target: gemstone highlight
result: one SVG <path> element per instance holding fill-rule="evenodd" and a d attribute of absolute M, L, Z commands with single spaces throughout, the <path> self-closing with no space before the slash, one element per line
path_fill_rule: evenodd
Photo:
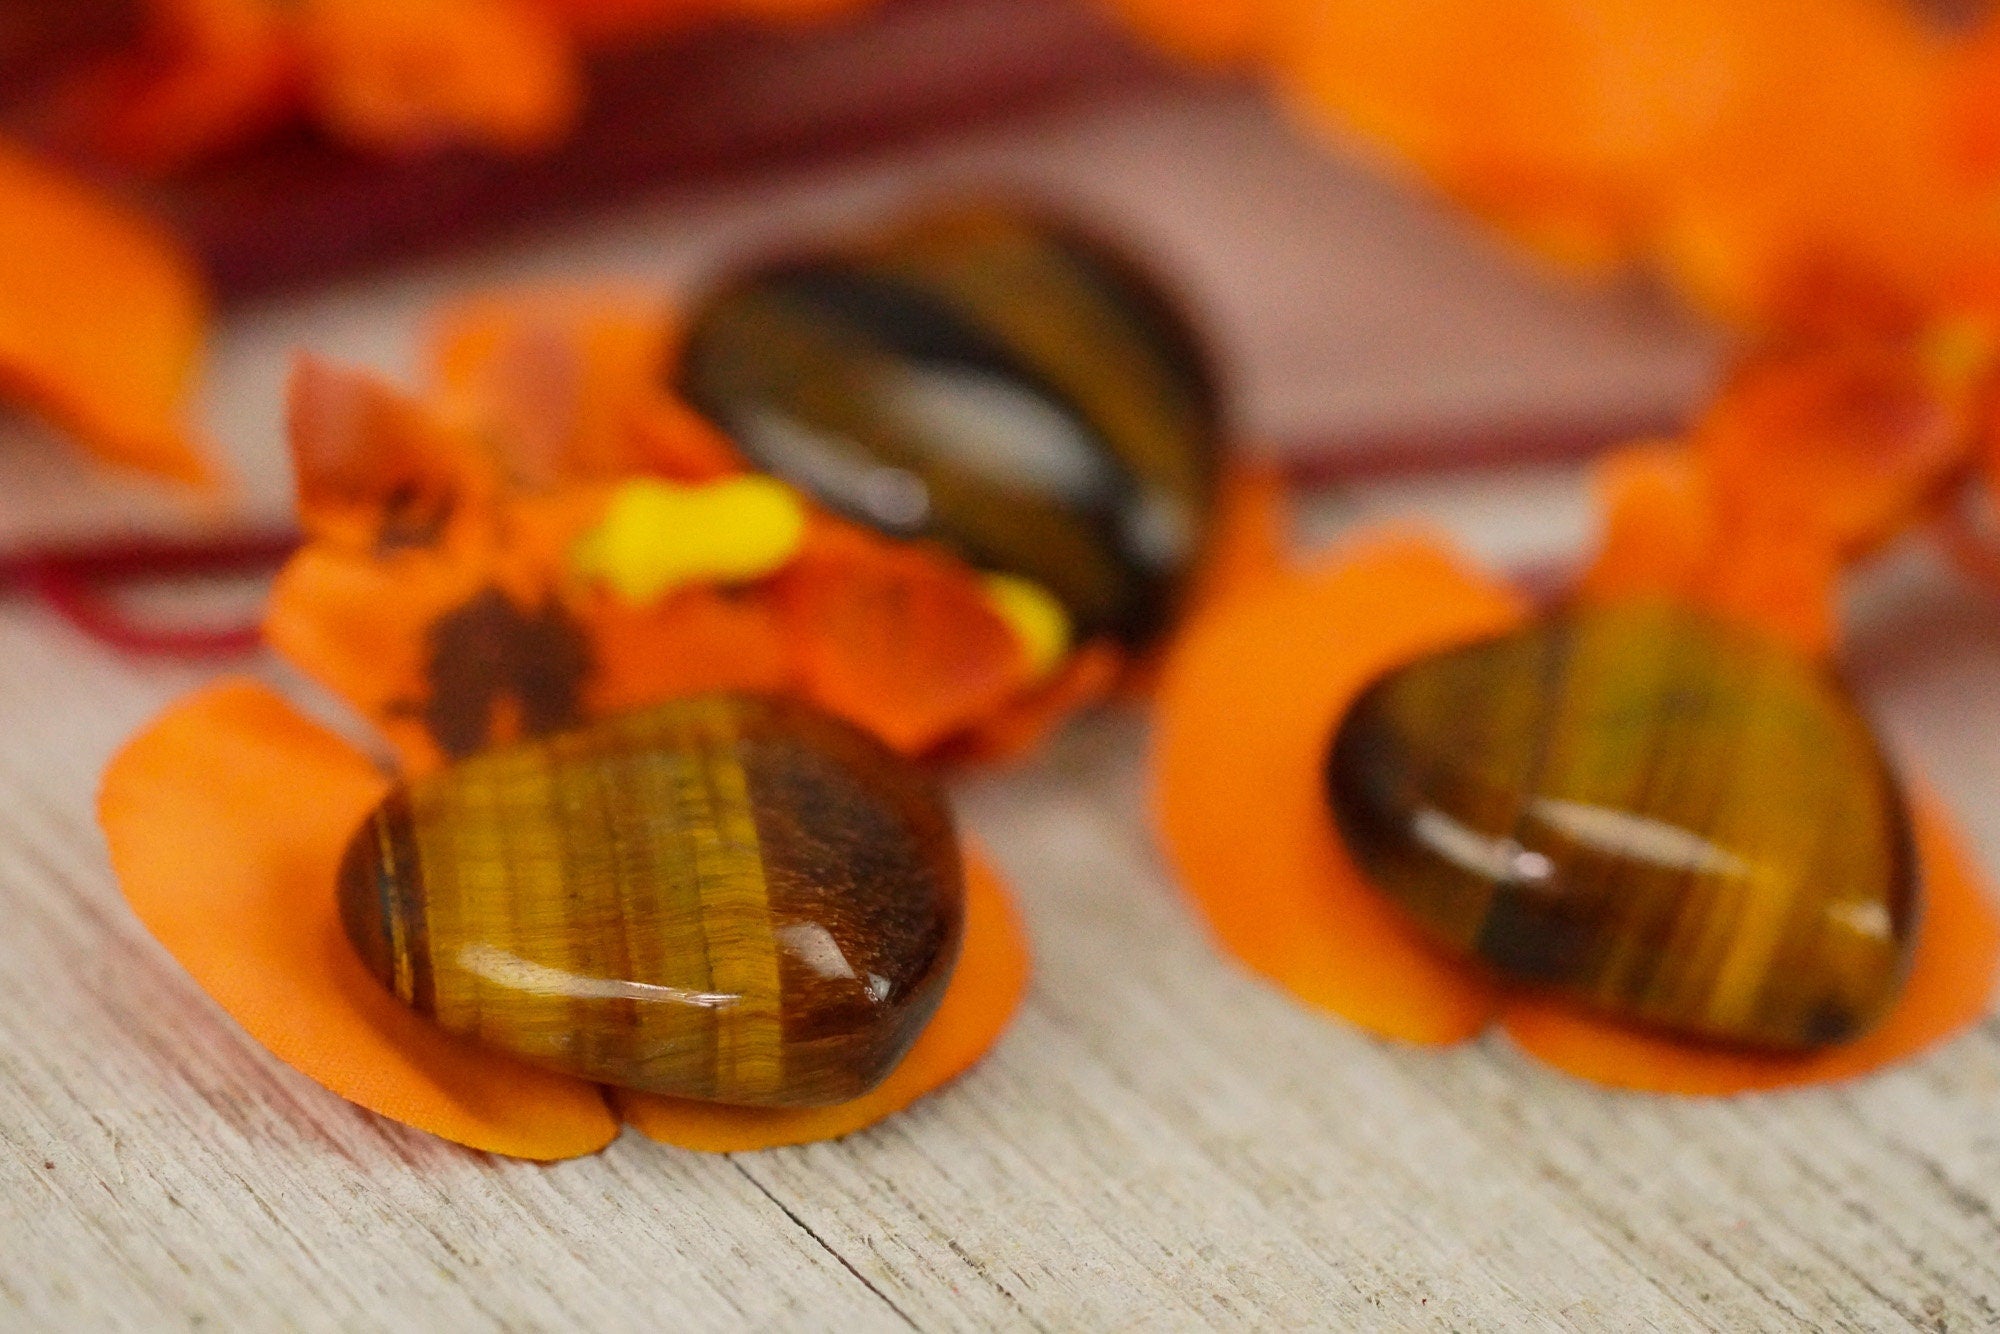
<path fill-rule="evenodd" d="M 677 371 L 679 393 L 726 432 L 753 463 L 806 489 L 832 508 L 894 535 L 940 539 L 976 566 L 1033 580 L 1055 593 L 1084 634 L 1106 632 L 1135 643 L 1160 631 L 1205 530 L 1215 491 L 1220 431 L 1214 379 L 1197 341 L 1170 301 L 1127 260 L 1073 228 L 1005 208 L 975 208 L 923 217 L 847 251 L 781 260 L 750 272 L 713 294 L 694 314 Z"/>
<path fill-rule="evenodd" d="M 460 1035 L 588 1080 L 673 1096 L 744 1105 L 805 1106 L 842 1102 L 868 1091 L 888 1074 L 937 1008 L 959 950 L 964 912 L 962 868 L 949 810 L 923 773 L 860 731 L 798 703 L 760 697 L 719 695 L 680 700 L 473 757 L 393 790 L 353 838 L 341 869 L 338 892 L 344 929 L 370 971 L 407 1004 Z"/>
<path fill-rule="evenodd" d="M 1513 634 L 1418 661 L 1369 687 L 1342 721 L 1327 757 L 1327 786 L 1342 839 L 1366 875 L 1440 942 L 1517 982 L 1551 990 L 1613 1016 L 1695 1037 L 1772 1049 L 1812 1049 L 1853 1038 L 1882 1016 L 1897 997 L 1913 948 L 1920 893 L 1907 806 L 1869 726 L 1835 678 L 1776 642 L 1668 603 L 1637 602 L 1571 609 Z"/>

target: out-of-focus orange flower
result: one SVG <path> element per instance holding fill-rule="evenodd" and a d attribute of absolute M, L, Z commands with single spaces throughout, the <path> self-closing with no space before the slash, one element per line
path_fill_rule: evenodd
<path fill-rule="evenodd" d="M 1721 545 L 1766 547 L 1757 569 L 1787 585 L 1827 581 L 1793 534 L 1830 525 L 1839 551 L 1871 547 L 1941 513 L 1960 563 L 1990 582 L 2000 582 L 1995 545 L 1955 510 L 1959 485 L 1979 470 L 1990 495 L 2000 486 L 2000 422 L 1991 370 L 2000 337 L 2000 11 L 1949 31 L 1922 5 L 1860 0 L 1600 0 L 1422 0 L 1392 8 L 1349 0 L 1239 0 L 1214 12 L 1174 0 L 1111 0 L 1140 30 L 1189 55 L 1259 66 L 1304 119 L 1419 176 L 1547 256 L 1590 271 L 1638 263 L 1669 279 L 1686 298 L 1746 331 L 1755 349 L 1703 418 L 1694 440 L 1701 469 L 1722 482 L 1710 517 L 1732 535 Z M 1805 622 L 1824 604 L 1793 589 L 1779 599 Z"/>
<path fill-rule="evenodd" d="M 596 1152 L 629 1124 L 649 1137 L 692 1150 L 728 1152 L 833 1138 L 864 1128 L 947 1083 L 982 1058 L 1010 1020 L 1026 985 L 1028 951 L 1008 893 L 976 849 L 968 848 L 965 941 L 942 1003 L 918 1040 L 883 1084 L 846 1104 L 797 1110 L 736 1108 L 609 1090 L 452 1037 L 394 999 L 368 972 L 342 934 L 334 889 L 343 846 L 390 782 L 360 751 L 302 715 L 269 687 L 246 678 L 217 682 L 177 703 L 123 749 L 108 768 L 98 811 L 123 892 L 137 916 L 217 1003 L 275 1056 L 342 1097 L 392 1119 L 475 1149 L 546 1161 Z"/>
<path fill-rule="evenodd" d="M 206 300 L 193 265 L 166 234 L 86 185 L 0 139 L 0 398 L 40 414 L 106 461 L 189 481 L 206 479 L 209 470 L 187 434 L 184 418 L 205 330 Z"/>
<path fill-rule="evenodd" d="M 1754 351 L 1741 359 L 1682 445 L 1633 449 L 1607 460 L 1598 474 L 1607 520 L 1606 546 L 1584 580 L 1584 591 L 1625 584 L 1642 568 L 1649 586 L 1764 625 L 1811 653 L 1831 652 L 1833 591 L 1842 568 L 1930 517 L 1950 501 L 1974 465 L 1992 399 L 1992 350 L 1973 329 L 1951 326 L 1832 329 Z"/>
<path fill-rule="evenodd" d="M 518 153 L 549 147 L 570 129 L 582 102 L 582 76 L 572 38 L 535 0 L 433 0 L 417 6 L 402 0 L 301 0 L 296 21 L 306 72 L 306 95 L 314 120 L 342 141 L 373 151 L 407 152 L 463 142 Z"/>
<path fill-rule="evenodd" d="M 1832 264 L 1892 282 L 1909 294 L 1947 302 L 2000 235 L 1992 200 L 1993 172 L 1975 170 L 1991 134 L 1997 23 L 1979 38 L 1951 40 L 1927 26 L 1917 6 L 1861 0 L 1676 0 L 1520 0 L 1425 0 L 1390 7 L 1353 0 L 1240 0 L 1217 11 L 1175 0 L 1115 0 L 1139 27 L 1173 47 L 1260 63 L 1298 111 L 1342 138 L 1366 141 L 1547 254 L 1592 268 L 1641 259 L 1673 277 L 1695 300 L 1735 318 L 1768 322 L 1794 275 Z"/>
<path fill-rule="evenodd" d="M 61 100 L 58 125 L 64 136 L 91 152 L 150 172 L 165 173 L 250 143 L 305 112 L 337 139 L 370 151 L 411 152 L 463 143 L 515 152 L 546 147 L 571 126 L 580 102 L 580 71 L 572 37 L 558 20 L 533 0 L 428 0 L 420 5 L 371 0 L 150 0 L 151 24 L 139 46 L 80 73 Z"/>
<path fill-rule="evenodd" d="M 696 692 L 735 690 L 793 693 L 851 718 L 910 754 L 1027 743 L 1056 717 L 1046 700 L 1081 703 L 1076 681 L 1108 686 L 1102 658 L 1087 654 L 1046 681 L 980 576 L 939 548 L 898 543 L 817 512 L 776 480 L 745 473 L 710 427 L 671 404 L 638 351 L 664 346 L 662 321 L 600 298 L 476 304 L 447 321 L 437 358 L 446 386 L 430 401 L 397 393 L 371 376 L 306 362 L 295 376 L 290 421 L 307 543 L 279 575 L 266 624 L 271 643 L 375 725 L 410 775 L 501 742 Z M 966 942 L 940 1011 L 885 1085 L 840 1107 L 782 1112 L 714 1107 L 602 1089 L 448 1038 L 386 995 L 339 936 L 333 887 L 342 846 L 389 781 L 361 752 L 307 720 L 266 686 L 233 680 L 186 698 L 124 748 L 106 777 L 99 814 L 132 908 L 221 1005 L 281 1059 L 362 1106 L 465 1144 L 531 1158 L 565 1157 L 597 1150 L 625 1123 L 675 1145 L 724 1151 L 845 1135 L 909 1104 L 974 1064 L 1007 1025 L 1025 987 L 1027 951 L 1007 893 L 977 855 L 969 855 Z"/>
<path fill-rule="evenodd" d="M 141 0 L 144 20 L 132 47 L 94 58 L 56 83 L 51 102 L 23 118 L 74 155 L 165 175 L 249 145 L 304 117 L 342 143 L 376 153 L 405 154 L 458 146 L 519 153 L 549 148 L 575 125 L 583 101 L 583 47 L 591 43 L 658 34 L 728 14 L 807 20 L 861 7 L 870 0 L 299 0 Z M 205 331 L 205 302 L 194 264 L 166 236 L 14 144 L 0 143 L 0 391 L 69 431 L 105 459 L 183 480 L 206 479 L 209 468 L 188 442 L 181 415 Z"/>
<path fill-rule="evenodd" d="M 1409 531 L 1358 536 L 1315 564 L 1242 585 L 1207 606 L 1175 641 L 1162 674 L 1154 764 L 1154 808 L 1162 840 L 1189 898 L 1223 948 L 1300 999 L 1383 1036 L 1424 1044 L 1463 1041 L 1497 1024 L 1526 1052 L 1579 1077 L 1622 1088 L 1713 1095 L 1857 1076 L 1914 1054 L 1977 1022 L 1986 1012 L 2000 960 L 2000 916 L 1938 803 L 1919 789 L 1913 807 L 1927 907 L 1904 992 L 1885 1020 L 1857 1041 L 1807 1056 L 1765 1056 L 1660 1036 L 1558 1003 L 1507 991 L 1479 969 L 1444 955 L 1362 874 L 1342 844 L 1324 789 L 1325 749 L 1347 709 L 1374 680 L 1427 656 L 1518 628 L 1532 613 L 1522 594 L 1464 565 L 1437 538 Z M 1670 597 L 1790 640 L 1804 652 L 1823 651 L 1830 639 L 1829 599 L 1840 559 L 1822 527 L 1772 545 L 1748 541 L 1727 517 L 1740 506 L 1697 451 L 1663 444 L 1610 459 L 1603 478 L 1609 513 L 1605 545 L 1577 589 L 1580 598 Z"/>
<path fill-rule="evenodd" d="M 885 538 L 795 499 L 805 526 L 769 570 L 733 582 L 650 580 L 642 568 L 621 579 L 619 562 L 654 560 L 619 517 L 710 492 L 747 471 L 724 440 L 659 386 L 666 319 L 642 303 L 601 297 L 474 303 L 445 319 L 436 356 L 442 392 L 432 404 L 405 397 L 371 378 L 307 363 L 294 382 L 292 434 L 308 543 L 278 577 L 266 623 L 272 643 L 374 720 L 414 770 L 505 738 L 508 729 L 548 730 L 606 710 L 699 690 L 732 688 L 794 692 L 854 721 L 910 754 L 1023 747 L 1056 718 L 1048 700 L 1073 705 L 1109 686 L 1103 651 L 1074 657 L 1046 676 L 985 579 L 940 548 Z M 458 686 L 482 680 L 485 698 Z"/>
<path fill-rule="evenodd" d="M 244 145 L 301 116 L 342 143 L 373 152 L 410 153 L 460 145 L 516 153 L 547 148 L 573 127 L 582 105 L 585 46 L 667 33 L 733 13 L 773 20 L 818 18 L 861 7 L 871 0 L 379 0 L 148 0 L 150 23 L 140 44 L 80 73 L 62 97 L 57 117 L 66 138 L 91 151 L 156 174 L 169 172 Z"/>
<path fill-rule="evenodd" d="M 1696 302 L 1752 331 L 1756 342 L 1682 441 L 1635 446 L 1601 465 L 1604 545 L 1576 588 L 1578 598 L 1668 597 L 1781 638 L 1811 657 L 1834 651 L 1836 586 L 1844 566 L 1951 505 L 1972 467 L 1996 457 L 1994 357 L 2000 322 L 2000 14 L 1967 38 L 1931 29 L 1917 7 L 1864 0 L 1603 0 L 1426 0 L 1391 7 L 1346 0 L 1241 0 L 1213 14 L 1175 0 L 1113 0 L 1144 32 L 1194 58 L 1261 65 L 1303 117 L 1412 170 L 1548 256 L 1588 270 L 1647 263 Z M 1933 896 L 1906 993 L 1886 1023 L 1856 1044 L 1803 1059 L 1760 1058 L 1680 1043 L 1507 994 L 1433 951 L 1362 878 L 1342 849 L 1321 789 L 1322 748 L 1346 707 L 1371 680 L 1430 653 L 1515 627 L 1529 613 L 1516 593 L 1460 566 L 1428 538 L 1364 539 L 1315 569 L 1276 574 L 1215 602 L 1178 641 L 1163 674 L 1156 805 L 1168 850 L 1223 945 L 1295 993 L 1377 1032 L 1415 1041 L 1456 1041 L 1498 1021 L 1525 1049 L 1587 1079 L 1642 1088 L 1711 1093 L 1851 1075 L 1915 1051 L 1983 1015 L 2000 955 L 2000 923 L 1931 799 L 1916 800 L 1919 855 Z"/>

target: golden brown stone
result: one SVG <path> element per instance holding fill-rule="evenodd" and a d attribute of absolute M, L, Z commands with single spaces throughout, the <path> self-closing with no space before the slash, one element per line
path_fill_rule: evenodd
<path fill-rule="evenodd" d="M 885 1078 L 937 1007 L 958 952 L 963 918 L 962 868 L 949 813 L 925 775 L 869 737 L 803 704 L 722 694 L 678 701 L 473 757 L 393 791 L 355 836 L 341 870 L 339 890 L 344 927 L 367 965 L 401 999 L 453 1032 L 590 1080 L 676 1096 L 750 1105 L 795 1106 L 844 1102 Z"/>
<path fill-rule="evenodd" d="M 1367 874 L 1435 937 L 1518 981 L 1549 988 L 1614 1015 L 1696 1036 L 1785 1050 L 1845 1041 L 1881 1017 L 1898 993 L 1912 947 L 1919 899 L 1906 805 L 1867 724 L 1833 677 L 1775 643 L 1660 602 L 1571 610 L 1507 637 L 1440 655 L 1395 672 L 1367 690 L 1342 723 L 1328 759 L 1328 784 L 1343 839 Z"/>
<path fill-rule="evenodd" d="M 1170 304 L 1129 262 L 1071 228 L 1006 209 L 972 209 L 921 218 L 851 251 L 781 261 L 751 272 L 719 291 L 694 314 L 679 370 L 679 389 L 758 465 L 802 486 L 836 509 L 893 534 L 941 539 L 976 565 L 1032 578 L 1057 594 L 1081 629 L 1139 641 L 1163 626 L 1178 584 L 1193 558 L 1211 506 L 1218 459 L 1218 415 L 1212 378 L 1196 341 Z"/>

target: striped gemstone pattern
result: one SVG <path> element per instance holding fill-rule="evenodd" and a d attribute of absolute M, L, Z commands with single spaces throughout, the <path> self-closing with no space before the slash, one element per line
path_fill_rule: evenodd
<path fill-rule="evenodd" d="M 949 812 L 926 776 L 871 738 L 800 703 L 720 694 L 683 700 L 476 756 L 392 791 L 350 843 L 338 883 L 343 924 L 366 965 L 399 998 L 452 1032 L 594 1082 L 743 1106 L 806 1106 L 847 1101 L 885 1078 L 937 1007 L 957 955 L 963 924 L 963 876 Z"/>
<path fill-rule="evenodd" d="M 1639 602 L 1570 610 L 1509 636 L 1418 661 L 1371 686 L 1343 720 L 1327 759 L 1328 788 L 1343 841 L 1366 874 L 1434 937 L 1518 982 L 1549 989 L 1617 1017 L 1691 1036 L 1769 1049 L 1810 1049 L 1853 1038 L 1882 1016 L 1898 995 L 1913 946 L 1920 891 L 1907 806 L 1867 723 L 1833 676 L 1775 643 L 1666 603 Z"/>
<path fill-rule="evenodd" d="M 678 388 L 759 466 L 801 486 L 846 515 L 894 534 L 940 539 L 977 566 L 1033 579 L 1056 594 L 1081 630 L 1141 641 L 1161 629 L 1204 532 L 1214 494 L 1221 431 L 1214 379 L 1198 343 L 1169 300 L 1125 258 L 1071 227 L 1008 208 L 972 208 L 922 217 L 847 251 L 772 262 L 723 287 L 695 312 L 678 368 Z"/>

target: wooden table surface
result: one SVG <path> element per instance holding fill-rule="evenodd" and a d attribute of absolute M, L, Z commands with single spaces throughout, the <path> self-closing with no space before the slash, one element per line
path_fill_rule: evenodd
<path fill-rule="evenodd" d="M 122 660 L 19 601 L 0 604 L 0 1213 L 0 1326 L 27 1328 L 986 1329 L 1179 1328 L 1974 1329 L 2000 1325 L 2000 1021 L 1909 1064 L 1849 1086 L 1725 1101 L 1608 1094 L 1535 1066 L 1497 1037 L 1437 1052 L 1381 1043 L 1302 1009 L 1217 956 L 1179 902 L 1146 825 L 1143 716 L 1117 711 L 1079 721 L 1030 764 L 960 782 L 961 812 L 1017 885 L 1036 947 L 1036 980 L 1020 1019 L 990 1058 L 957 1084 L 874 1129 L 835 1143 L 716 1158 L 627 1136 L 596 1157 L 545 1167 L 470 1153 L 357 1110 L 276 1063 L 215 1009 L 123 909 L 90 814 L 97 773 L 120 739 L 212 668 Z M 1271 120 L 1232 93 L 1180 106 L 1111 109 L 968 146 L 967 157 L 1124 210 L 1196 279 L 1240 375 L 1252 433 L 1284 434 L 1288 421 L 1464 420 L 1552 393 L 1617 402 L 1697 393 L 1711 340 L 1655 312 L 1548 288 L 1455 224 L 1279 139 Z M 297 342 L 407 370 L 414 320 L 440 294 L 500 278 L 585 271 L 671 284 L 710 263 L 743 228 L 841 217 L 949 170 L 890 161 L 770 190 L 662 205 L 557 236 L 237 315 L 223 334 L 210 418 L 250 478 L 251 505 L 282 506 L 274 414 L 285 350 Z M 1988 865 L 2000 865 L 1993 731 L 2000 725 L 2000 609 L 1912 554 L 1869 579 L 1856 605 L 1855 674 L 1905 756 L 1952 800 Z M 1380 512 L 1426 512 L 1503 562 L 1573 551 L 1588 533 L 1579 478 L 1556 469 L 1472 482 L 1380 485 L 1321 499 L 1302 532 L 1308 544 Z M 46 527 L 56 490 L 5 493 L 0 532 Z M 1373 274 L 1415 293 L 1363 306 L 1351 286 Z M 1267 235 L 1294 267 L 1240 257 Z M 1296 217 L 1259 209 L 1253 186 L 1283 195 Z"/>

